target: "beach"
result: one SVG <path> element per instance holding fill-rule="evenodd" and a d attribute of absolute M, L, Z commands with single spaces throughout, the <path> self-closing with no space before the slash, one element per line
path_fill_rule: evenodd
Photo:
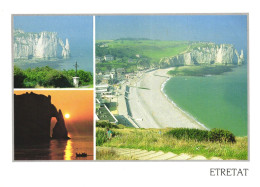
<path fill-rule="evenodd" d="M 207 129 L 197 121 L 191 116 L 186 113 L 179 108 L 170 100 L 167 97 L 162 90 L 163 90 L 163 86 L 170 77 L 166 73 L 173 68 L 167 69 L 158 69 L 144 73 L 140 76 L 130 80 L 129 87 L 128 103 L 129 103 L 131 114 L 130 118 L 136 123 L 139 128 L 164 128 L 168 127 L 177 128 L 188 128 Z M 123 100 L 119 104 L 119 108 L 121 108 L 120 105 L 124 107 Z"/>

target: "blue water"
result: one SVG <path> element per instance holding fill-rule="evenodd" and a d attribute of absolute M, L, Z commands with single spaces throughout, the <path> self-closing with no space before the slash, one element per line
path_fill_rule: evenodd
<path fill-rule="evenodd" d="M 74 65 L 75 65 L 76 60 L 79 66 L 78 69 L 93 72 L 93 51 L 92 47 L 89 47 L 89 44 L 81 43 L 81 42 L 77 40 L 68 41 L 70 42 L 71 57 L 67 59 L 60 59 L 38 60 L 37 61 L 32 59 L 28 60 L 17 60 L 13 63 L 22 69 L 32 68 L 48 66 L 55 69 L 60 70 L 64 70 L 75 69 Z"/>
<path fill-rule="evenodd" d="M 202 77 L 186 76 L 174 77 L 169 80 L 164 87 L 164 91 L 168 96 L 172 100 L 182 109 L 191 115 L 201 123 L 210 129 L 215 128 L 219 128 L 228 130 L 239 136 L 247 136 L 247 114 L 248 116 L 247 107 L 247 66 L 245 65 L 240 67 L 234 68 L 232 72 L 228 72 L 221 75 L 208 76 Z"/>

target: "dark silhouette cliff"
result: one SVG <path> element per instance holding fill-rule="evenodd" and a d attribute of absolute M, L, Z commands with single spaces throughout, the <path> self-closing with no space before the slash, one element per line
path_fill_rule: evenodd
<path fill-rule="evenodd" d="M 54 117 L 58 120 L 54 128 L 57 129 L 55 133 L 60 135 L 56 138 L 68 138 L 67 134 L 67 130 L 65 124 L 61 111 L 57 112 L 56 108 L 51 102 L 51 96 L 46 96 L 33 93 L 34 92 L 18 95 L 14 94 L 14 140 L 15 144 L 24 144 L 30 142 L 30 143 L 37 142 L 45 142 L 50 140 L 50 136 L 51 118 Z M 55 127 L 57 126 L 62 126 L 60 127 Z"/>
<path fill-rule="evenodd" d="M 59 110 L 57 118 L 57 121 L 54 128 L 53 127 L 53 131 L 52 138 L 55 139 L 66 139 L 68 138 L 67 131 L 65 124 L 64 118 L 62 113 L 61 110 Z"/>

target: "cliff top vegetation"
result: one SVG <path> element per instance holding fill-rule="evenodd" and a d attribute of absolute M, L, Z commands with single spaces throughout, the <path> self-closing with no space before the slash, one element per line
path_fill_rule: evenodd
<path fill-rule="evenodd" d="M 71 78 L 75 76 L 75 70 L 62 70 L 62 71 L 51 68 L 47 66 L 44 67 L 30 68 L 23 70 L 16 66 L 14 66 L 14 88 L 37 88 L 41 87 L 50 88 L 58 88 L 56 87 L 62 88 L 73 87 L 73 78 Z M 83 70 L 79 70 L 77 74 L 80 77 L 79 82 L 80 80 L 79 85 L 82 86 L 93 85 L 93 76 L 91 72 L 88 72 Z"/>
<path fill-rule="evenodd" d="M 169 71 L 168 74 L 174 76 L 200 76 L 215 75 L 219 75 L 223 73 L 232 71 L 232 68 L 236 67 L 233 65 L 201 65 L 199 66 L 184 66 L 176 67 L 172 70 Z"/>
<path fill-rule="evenodd" d="M 214 157 L 219 157 L 223 159 L 230 159 L 247 160 L 248 156 L 248 142 L 247 137 L 236 137 L 228 131 L 219 129 L 215 129 L 210 131 L 206 131 L 194 129 L 175 129 L 171 128 L 159 129 L 143 129 L 131 128 L 129 127 L 125 128 L 121 125 L 118 127 L 113 126 L 109 126 L 113 133 L 113 138 L 107 142 L 106 135 L 106 128 L 99 124 L 96 130 L 96 140 L 97 146 L 110 147 L 126 148 L 137 149 L 141 149 L 151 151 L 155 151 L 172 152 L 176 154 L 186 153 L 194 156 L 198 155 L 202 155 L 207 158 Z M 225 137 L 227 140 L 231 140 L 235 138 L 235 142 L 230 141 L 225 141 Z"/>

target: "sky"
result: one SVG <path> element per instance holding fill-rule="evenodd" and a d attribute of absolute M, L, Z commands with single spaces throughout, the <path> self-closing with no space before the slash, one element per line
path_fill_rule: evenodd
<path fill-rule="evenodd" d="M 85 129 L 81 126 L 84 125 L 93 127 L 93 90 L 33 90 L 31 91 L 37 94 L 42 94 L 46 96 L 51 95 L 51 103 L 54 104 L 58 111 L 60 108 L 64 117 L 66 113 L 70 114 L 70 118 L 68 119 L 64 118 L 67 128 L 73 130 L 77 131 L 79 129 Z M 27 90 L 19 91 L 17 90 L 13 92 L 18 95 L 24 94 L 24 93 L 28 92 L 32 92 Z M 54 127 L 56 121 L 53 117 L 52 122 L 52 127 Z"/>
<path fill-rule="evenodd" d="M 197 41 L 214 42 L 218 44 L 223 43 L 233 44 L 237 50 L 243 49 L 247 49 L 247 15 L 169 15 L 158 15 L 154 16 L 150 15 L 137 16 L 131 15 L 133 16 L 96 16 L 96 40 L 107 40 L 131 37 L 132 38 L 143 38 L 163 40 L 186 41 Z"/>
<path fill-rule="evenodd" d="M 91 16 L 22 16 L 18 15 L 20 16 L 14 16 L 13 21 L 14 29 L 21 29 L 25 31 L 26 32 L 40 32 L 42 31 L 57 32 L 59 36 L 63 39 L 67 37 L 71 39 L 81 40 L 84 42 L 90 43 L 92 46 L 93 36 L 93 17 Z"/>

